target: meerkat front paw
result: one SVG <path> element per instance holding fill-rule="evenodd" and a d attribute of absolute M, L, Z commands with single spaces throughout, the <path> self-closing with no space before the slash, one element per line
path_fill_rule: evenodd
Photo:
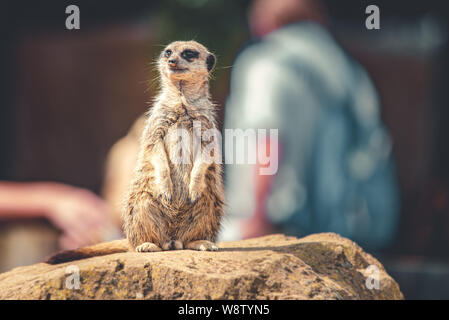
<path fill-rule="evenodd" d="M 162 251 L 162 249 L 155 244 L 150 242 L 145 242 L 135 248 L 136 252 L 155 252 Z"/>
<path fill-rule="evenodd" d="M 213 242 L 206 240 L 199 240 L 188 243 L 186 246 L 187 249 L 202 251 L 218 251 L 218 247 Z"/>
<path fill-rule="evenodd" d="M 183 244 L 181 241 L 177 240 L 172 240 L 167 242 L 166 242 L 162 245 L 162 249 L 167 251 L 168 250 L 182 250 L 183 248 Z"/>
<path fill-rule="evenodd" d="M 159 197 L 161 197 L 168 202 L 170 202 L 172 199 L 173 191 L 173 187 L 172 183 L 170 179 L 164 179 L 158 183 L 159 185 Z"/>
<path fill-rule="evenodd" d="M 206 186 L 203 179 L 202 179 L 198 181 L 197 179 L 194 179 L 190 182 L 189 187 L 189 200 L 191 204 L 195 203 L 202 194 L 205 189 Z"/>

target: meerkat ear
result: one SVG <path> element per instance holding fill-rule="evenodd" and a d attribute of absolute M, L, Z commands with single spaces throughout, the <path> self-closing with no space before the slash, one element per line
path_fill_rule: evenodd
<path fill-rule="evenodd" d="M 209 72 L 214 68 L 216 60 L 214 55 L 213 54 L 209 54 L 209 55 L 206 60 L 206 62 L 207 68 Z"/>

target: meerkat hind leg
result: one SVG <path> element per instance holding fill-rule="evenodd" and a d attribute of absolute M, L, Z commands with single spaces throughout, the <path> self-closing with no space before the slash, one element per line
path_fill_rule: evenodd
<path fill-rule="evenodd" d="M 218 247 L 213 242 L 206 240 L 196 240 L 198 241 L 193 241 L 187 244 L 186 247 L 188 249 L 202 251 L 217 251 L 218 249 Z"/>
<path fill-rule="evenodd" d="M 162 247 L 163 250 L 182 250 L 183 248 L 183 244 L 181 241 L 177 240 L 170 240 L 172 241 L 168 241 L 163 244 Z"/>
<path fill-rule="evenodd" d="M 145 242 L 138 246 L 137 246 L 135 250 L 138 252 L 155 252 L 162 251 L 162 249 L 155 244 L 150 242 Z"/>

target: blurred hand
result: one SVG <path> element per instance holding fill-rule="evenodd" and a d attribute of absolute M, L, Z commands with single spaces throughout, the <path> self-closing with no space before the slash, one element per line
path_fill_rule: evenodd
<path fill-rule="evenodd" d="M 103 200 L 93 193 L 87 190 L 69 186 L 58 187 L 49 198 L 48 211 L 45 216 L 57 227 L 63 232 L 59 242 L 62 249 L 71 249 L 103 241 L 106 233 L 117 232 L 117 228 L 113 226 L 107 205 Z"/>
<path fill-rule="evenodd" d="M 245 221 L 241 224 L 241 234 L 243 239 L 245 239 L 259 237 L 270 234 L 271 234 L 276 231 L 275 230 L 272 224 L 267 221 L 268 220 L 255 218 L 254 217 Z"/>

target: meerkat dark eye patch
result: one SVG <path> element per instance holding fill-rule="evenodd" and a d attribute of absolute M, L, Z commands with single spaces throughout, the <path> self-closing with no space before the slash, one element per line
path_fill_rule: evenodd
<path fill-rule="evenodd" d="M 181 53 L 182 58 L 190 62 L 193 59 L 198 58 L 199 54 L 199 52 L 193 50 L 187 49 Z"/>
<path fill-rule="evenodd" d="M 164 52 L 164 56 L 167 58 L 169 58 L 171 56 L 172 52 L 172 50 L 168 49 Z"/>
<path fill-rule="evenodd" d="M 212 54 L 210 54 L 207 58 L 206 60 L 207 70 L 210 72 L 213 68 L 215 65 L 215 56 Z"/>

